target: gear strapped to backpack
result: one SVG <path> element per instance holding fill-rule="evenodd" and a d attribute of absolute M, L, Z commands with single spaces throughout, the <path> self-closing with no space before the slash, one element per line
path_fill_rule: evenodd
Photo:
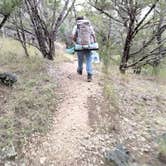
<path fill-rule="evenodd" d="M 98 44 L 94 42 L 94 40 L 92 34 L 94 35 L 93 32 L 92 27 L 91 29 L 90 21 L 86 20 L 78 20 L 77 23 L 76 38 L 77 38 L 75 47 L 75 51 L 88 50 L 98 50 Z"/>

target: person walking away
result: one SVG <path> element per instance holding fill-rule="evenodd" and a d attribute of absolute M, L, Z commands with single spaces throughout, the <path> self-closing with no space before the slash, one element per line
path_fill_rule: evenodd
<path fill-rule="evenodd" d="M 74 27 L 72 35 L 73 36 L 73 40 L 76 44 L 84 46 L 86 45 L 86 46 L 92 43 L 95 43 L 96 41 L 95 33 L 93 28 L 89 20 L 84 19 L 84 17 L 77 17 L 76 20 L 77 25 Z M 92 80 L 93 71 L 92 66 L 92 51 L 88 49 L 84 49 L 77 52 L 78 62 L 77 73 L 81 75 L 82 75 L 83 67 L 84 55 L 86 58 L 86 62 L 87 80 L 89 82 L 93 81 Z"/>

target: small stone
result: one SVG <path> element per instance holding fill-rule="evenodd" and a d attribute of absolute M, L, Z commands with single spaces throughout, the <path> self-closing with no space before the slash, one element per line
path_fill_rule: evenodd
<path fill-rule="evenodd" d="M 17 151 L 16 153 L 14 146 L 7 146 L 9 147 L 5 147 L 1 150 L 0 155 L 2 159 L 7 159 L 14 160 L 17 155 Z"/>
<path fill-rule="evenodd" d="M 77 128 L 75 127 L 73 127 L 72 130 L 77 130 Z"/>
<path fill-rule="evenodd" d="M 126 149 L 126 148 L 121 145 L 118 145 L 115 150 L 107 153 L 106 158 L 109 162 L 113 163 L 120 166 L 120 165 L 125 164 L 123 165 L 128 165 L 130 157 L 129 153 Z"/>
<path fill-rule="evenodd" d="M 84 139 L 88 140 L 89 138 L 89 136 L 87 135 L 83 137 L 85 138 Z"/>
<path fill-rule="evenodd" d="M 96 106 L 96 111 L 99 112 L 100 112 L 100 107 L 98 106 Z"/>
<path fill-rule="evenodd" d="M 43 164 L 45 163 L 46 159 L 46 157 L 42 157 L 41 159 L 40 157 L 40 163 Z"/>
<path fill-rule="evenodd" d="M 144 148 L 143 151 L 145 153 L 149 153 L 150 151 L 150 149 L 148 148 Z"/>
<path fill-rule="evenodd" d="M 166 154 L 160 152 L 158 156 L 158 159 L 162 162 L 166 164 Z"/>
<path fill-rule="evenodd" d="M 4 166 L 18 166 L 13 162 L 8 161 L 6 162 L 5 162 Z"/>

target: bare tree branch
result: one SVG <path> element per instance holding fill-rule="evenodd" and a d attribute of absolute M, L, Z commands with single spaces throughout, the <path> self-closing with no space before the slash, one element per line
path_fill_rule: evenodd
<path fill-rule="evenodd" d="M 159 0 L 156 0 L 155 2 L 148 11 L 142 19 L 135 28 L 133 32 L 133 36 L 134 36 L 139 32 L 139 28 L 143 23 L 145 20 L 153 10 L 156 6 L 157 2 L 159 2 Z"/>
<path fill-rule="evenodd" d="M 0 24 L 0 30 L 2 28 L 7 21 L 10 16 L 10 14 L 5 14 L 7 15 L 3 15 L 3 18 Z"/>

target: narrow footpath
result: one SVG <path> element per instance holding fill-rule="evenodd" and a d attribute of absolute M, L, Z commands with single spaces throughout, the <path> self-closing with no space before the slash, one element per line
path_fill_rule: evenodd
<path fill-rule="evenodd" d="M 82 147 L 81 143 L 88 135 L 91 130 L 90 124 L 89 113 L 90 111 L 88 105 L 88 98 L 93 95 L 96 95 L 96 93 L 101 93 L 101 87 L 98 85 L 96 76 L 92 82 L 86 82 L 86 74 L 85 69 L 82 77 L 76 73 L 76 61 L 71 62 L 64 62 L 58 66 L 58 73 L 56 70 L 56 73 L 52 67 L 49 68 L 49 74 L 59 80 L 58 81 L 59 87 L 58 92 L 63 95 L 63 100 L 57 109 L 56 114 L 54 118 L 54 122 L 49 133 L 45 137 L 41 138 L 36 145 L 33 141 L 29 146 L 28 151 L 26 158 L 28 158 L 28 165 L 38 166 L 42 165 L 47 166 L 79 166 L 81 165 L 80 160 L 80 155 L 84 155 L 80 152 L 81 147 Z"/>

